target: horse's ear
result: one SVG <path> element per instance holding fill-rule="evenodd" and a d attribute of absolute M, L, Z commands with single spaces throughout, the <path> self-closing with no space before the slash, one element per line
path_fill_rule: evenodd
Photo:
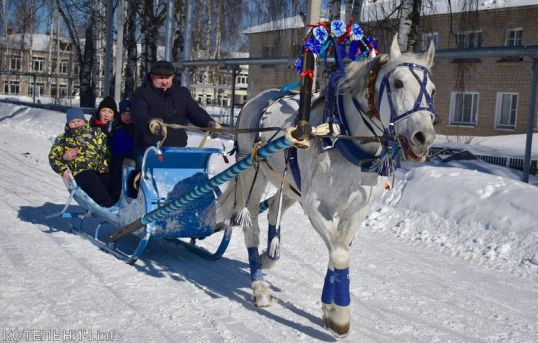
<path fill-rule="evenodd" d="M 423 54 L 421 58 L 426 61 L 426 63 L 430 69 L 433 66 L 435 54 L 435 45 L 433 40 L 431 40 L 429 46 L 428 50 Z"/>
<path fill-rule="evenodd" d="M 398 34 L 395 34 L 392 41 L 390 52 L 390 57 L 391 59 L 395 59 L 397 58 L 401 55 L 401 51 L 398 42 Z"/>

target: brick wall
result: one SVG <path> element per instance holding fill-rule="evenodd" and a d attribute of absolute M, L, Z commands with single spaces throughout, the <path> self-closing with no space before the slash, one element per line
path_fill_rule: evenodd
<path fill-rule="evenodd" d="M 531 64 L 526 61 L 502 61 L 498 58 L 489 58 L 466 63 L 443 59 L 436 59 L 433 69 L 433 79 L 436 85 L 435 105 L 438 117 L 437 132 L 441 134 L 458 135 L 499 135 L 526 132 L 531 78 Z M 538 15 L 538 6 L 525 6 L 449 15 L 437 15 L 422 18 L 421 32 L 439 32 L 439 49 L 456 48 L 456 34 L 467 31 L 482 31 L 482 47 L 505 45 L 506 30 L 519 28 L 523 30 L 522 45 L 538 45 L 538 28 L 536 22 Z M 305 29 L 297 29 L 284 32 L 273 31 L 249 35 L 250 57 L 263 57 L 264 47 L 278 47 L 275 56 L 298 56 Z M 265 89 L 276 87 L 300 79 L 292 66 L 275 65 L 271 67 L 252 66 L 249 73 L 249 98 Z M 479 92 L 479 97 L 476 122 L 476 126 L 450 125 L 450 96 L 454 92 Z M 497 92 L 518 93 L 518 102 L 515 129 L 501 129 L 495 127 L 495 120 Z M 388 52 L 389 45 L 395 32 L 386 33 L 368 29 L 364 26 L 367 33 L 379 39 L 381 52 Z"/>

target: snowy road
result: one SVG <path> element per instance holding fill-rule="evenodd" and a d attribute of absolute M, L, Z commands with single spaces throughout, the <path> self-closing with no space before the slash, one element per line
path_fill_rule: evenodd
<path fill-rule="evenodd" d="M 46 157 L 50 145 L 45 134 L 24 131 L 0 122 L 0 266 L 3 272 L 0 282 L 0 317 L 1 339 L 12 338 L 16 330 L 85 330 L 92 333 L 114 333 L 114 338 L 127 342 L 294 342 L 337 341 L 321 325 L 320 294 L 327 261 L 327 251 L 298 206 L 293 207 L 283 220 L 282 259 L 266 274 L 276 297 L 271 308 L 257 308 L 251 303 L 247 257 L 241 232 L 234 232 L 230 246 L 222 259 L 215 262 L 203 260 L 171 242 L 154 241 L 135 266 L 131 266 L 100 250 L 90 242 L 68 232 L 64 221 L 43 217 L 59 210 L 67 197 L 61 181 L 49 168 Z M 384 212 L 382 207 L 361 229 L 352 249 L 351 284 L 353 320 L 350 336 L 342 341 L 355 342 L 538 342 L 538 274 L 535 266 L 519 267 L 501 263 L 486 263 L 461 250 L 444 248 L 404 235 L 388 227 L 399 216 L 411 218 L 405 225 L 423 225 L 417 218 L 432 215 L 418 212 L 411 216 L 406 213 Z"/>

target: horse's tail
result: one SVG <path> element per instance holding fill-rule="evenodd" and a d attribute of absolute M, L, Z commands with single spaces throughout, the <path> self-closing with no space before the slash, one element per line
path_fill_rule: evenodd
<path fill-rule="evenodd" d="M 252 222 L 250 213 L 248 209 L 250 194 L 256 180 L 256 174 L 255 170 L 251 169 L 240 175 L 230 182 L 229 186 L 221 197 L 223 199 L 222 204 L 218 210 L 218 218 L 226 218 L 223 222 L 233 226 L 250 226 Z M 260 128 L 261 119 L 267 107 L 288 93 L 277 89 L 269 89 L 255 96 L 247 102 L 240 112 L 233 129 L 252 128 L 256 129 Z M 251 149 L 259 139 L 259 133 L 254 132 L 234 135 L 234 150 L 237 161 L 251 153 Z"/>

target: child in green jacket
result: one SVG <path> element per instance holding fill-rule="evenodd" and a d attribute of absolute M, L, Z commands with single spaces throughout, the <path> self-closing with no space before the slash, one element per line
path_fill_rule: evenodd
<path fill-rule="evenodd" d="M 108 168 L 109 152 L 107 145 L 107 136 L 98 128 L 94 128 L 90 127 L 81 108 L 72 108 L 67 111 L 66 116 L 67 121 L 64 134 L 58 136 L 49 153 L 49 163 L 54 171 L 68 181 L 70 181 L 74 178 L 80 188 L 84 191 L 99 205 L 105 207 L 109 207 L 114 205 L 113 197 L 110 192 L 110 177 Z"/>

